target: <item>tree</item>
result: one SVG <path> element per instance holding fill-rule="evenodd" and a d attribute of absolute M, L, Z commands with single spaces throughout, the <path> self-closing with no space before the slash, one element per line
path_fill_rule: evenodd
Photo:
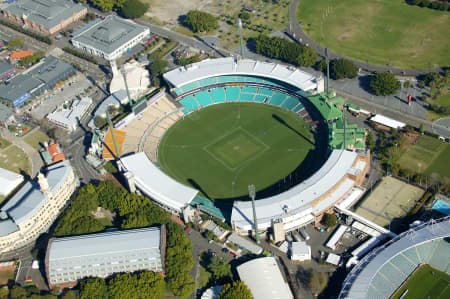
<path fill-rule="evenodd" d="M 408 80 L 404 82 L 403 85 L 404 88 L 409 88 L 411 85 L 411 81 Z"/>
<path fill-rule="evenodd" d="M 207 239 L 210 240 L 215 240 L 216 238 L 216 237 L 212 231 L 208 230 L 208 231 L 204 233 L 206 234 L 204 234 Z"/>
<path fill-rule="evenodd" d="M 19 299 L 26 298 L 27 296 L 27 291 L 23 288 L 17 285 L 14 285 L 10 290 L 10 298 L 13 299 Z"/>
<path fill-rule="evenodd" d="M 167 67 L 168 66 L 168 62 L 166 60 L 162 59 L 156 59 L 150 66 L 150 70 L 153 75 L 157 75 L 163 73 Z"/>
<path fill-rule="evenodd" d="M 335 59 L 331 61 L 330 66 L 330 77 L 335 80 L 339 79 L 348 78 L 355 78 L 357 75 L 357 69 L 355 65 L 352 61 L 345 59 L 341 58 L 339 59 Z"/>
<path fill-rule="evenodd" d="M 1 287 L 0 290 L 0 298 L 8 298 L 9 292 L 9 290 L 7 286 L 3 287 Z"/>
<path fill-rule="evenodd" d="M 219 294 L 218 299 L 253 299 L 253 296 L 250 290 L 245 284 L 244 282 L 240 281 L 234 281 L 236 282 L 225 284 L 221 292 Z"/>
<path fill-rule="evenodd" d="M 419 127 L 419 131 L 422 135 L 424 132 L 424 126 L 422 122 Z"/>
<path fill-rule="evenodd" d="M 244 22 L 246 22 L 250 20 L 251 16 L 248 12 L 244 11 L 239 14 L 239 18 Z"/>
<path fill-rule="evenodd" d="M 218 22 L 216 17 L 208 13 L 196 10 L 192 10 L 187 13 L 186 18 L 184 22 L 184 24 L 194 32 L 196 33 L 197 32 L 210 31 L 215 29 L 218 28 Z"/>
<path fill-rule="evenodd" d="M 21 38 L 12 38 L 11 40 L 10 38 L 8 45 L 8 49 L 14 50 L 22 48 L 25 44 L 25 41 Z"/>
<path fill-rule="evenodd" d="M 327 67 L 326 63 L 326 59 L 322 59 L 318 61 L 317 62 L 315 65 L 315 69 L 321 72 L 326 73 L 326 69 Z"/>
<path fill-rule="evenodd" d="M 388 72 L 383 72 L 385 73 L 379 73 L 372 77 L 371 81 L 370 82 L 370 88 L 374 94 L 379 95 L 383 95 L 383 96 L 395 94 L 400 88 L 401 86 L 400 82 L 396 79 L 394 75 Z"/>
<path fill-rule="evenodd" d="M 324 225 L 330 228 L 336 226 L 338 224 L 338 220 L 336 215 L 334 214 L 326 213 L 325 215 L 324 213 L 324 217 L 323 221 Z"/>
<path fill-rule="evenodd" d="M 207 267 L 208 271 L 210 271 L 215 281 L 222 283 L 231 280 L 232 277 L 231 268 L 230 264 L 226 261 L 226 259 L 220 256 L 213 256 L 210 261 L 210 263 Z"/>
<path fill-rule="evenodd" d="M 96 115 L 94 122 L 94 123 L 97 128 L 101 128 L 107 124 L 107 121 L 105 117 L 97 116 Z"/>
<path fill-rule="evenodd" d="M 369 129 L 369 131 L 366 137 L 366 145 L 368 149 L 369 149 L 372 153 L 375 146 L 375 138 L 373 133 Z"/>
<path fill-rule="evenodd" d="M 137 0 L 126 0 L 123 5 L 120 11 L 120 13 L 123 17 L 127 18 L 132 19 L 138 18 L 144 15 L 147 10 L 149 6 L 147 3 L 142 3 L 141 1 Z"/>
<path fill-rule="evenodd" d="M 106 283 L 104 279 L 96 278 L 90 278 L 86 280 L 85 280 L 80 283 L 80 291 L 79 293 L 80 299 L 100 298 L 104 298 L 108 291 L 108 289 Z"/>

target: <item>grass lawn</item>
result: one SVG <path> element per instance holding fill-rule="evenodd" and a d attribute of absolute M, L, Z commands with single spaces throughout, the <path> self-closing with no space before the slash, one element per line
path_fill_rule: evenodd
<path fill-rule="evenodd" d="M 450 298 L 450 276 L 447 274 L 431 267 L 432 266 L 427 265 L 423 265 L 413 273 L 409 280 L 391 297 L 394 299 L 400 298 L 403 293 L 407 290 L 409 291 L 403 299 L 413 299 L 428 298 L 439 299 Z"/>
<path fill-rule="evenodd" d="M 39 130 L 36 130 L 31 134 L 24 137 L 25 142 L 27 143 L 35 149 L 37 150 L 41 148 L 41 144 L 42 144 L 46 141 L 48 142 L 50 138 L 44 133 Z"/>
<path fill-rule="evenodd" d="M 211 273 L 207 271 L 204 267 L 200 266 L 200 272 L 198 286 L 196 287 L 201 288 L 202 288 L 206 287 L 211 277 Z"/>
<path fill-rule="evenodd" d="M 7 147 L 12 143 L 7 140 L 1 137 L 0 138 L 0 149 L 3 149 Z"/>
<path fill-rule="evenodd" d="M 18 173 L 22 170 L 30 174 L 32 169 L 31 168 L 31 164 L 27 156 L 21 149 L 14 145 L 12 145 L 4 150 L 0 151 L 0 167 Z"/>
<path fill-rule="evenodd" d="M 215 199 L 245 196 L 248 191 L 248 185 L 255 184 L 257 191 L 267 188 L 286 177 L 298 167 L 309 153 L 312 161 L 322 160 L 311 151 L 315 148 L 314 136 L 308 124 L 292 112 L 272 106 L 252 103 L 228 103 L 208 107 L 193 113 L 179 121 L 166 132 L 159 146 L 159 162 L 162 168 L 167 174 L 180 181 L 201 190 L 208 197 Z M 306 173 L 311 168 L 306 166 L 299 171 Z M 273 116 L 281 118 L 287 124 L 283 124 Z"/>
<path fill-rule="evenodd" d="M 431 68 L 436 64 L 442 66 L 448 65 L 450 61 L 450 38 L 450 19 L 447 12 L 407 5 L 404 0 L 379 0 L 375 1 L 359 0 L 301 0 L 297 10 L 298 21 L 303 25 L 306 32 L 311 38 L 337 52 L 369 63 L 381 65 L 392 65 L 407 68 Z M 325 15 L 328 8 L 328 16 Z"/>
<path fill-rule="evenodd" d="M 448 166 L 448 161 L 450 161 L 450 145 L 435 138 L 424 135 L 418 139 L 416 143 L 405 151 L 400 157 L 397 162 L 404 168 L 408 168 L 417 172 L 426 174 L 427 175 L 432 175 L 433 173 L 437 173 L 442 177 L 450 177 L 450 169 Z"/>

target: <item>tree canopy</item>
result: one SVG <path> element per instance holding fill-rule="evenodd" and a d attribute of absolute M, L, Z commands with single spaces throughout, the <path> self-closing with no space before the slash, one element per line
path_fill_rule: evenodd
<path fill-rule="evenodd" d="M 296 43 L 291 42 L 283 38 L 279 37 L 269 37 L 264 35 L 260 35 L 256 38 L 254 38 L 255 49 L 258 54 L 261 54 L 271 58 L 279 59 L 285 62 L 293 64 L 297 66 L 311 66 L 315 64 L 317 59 L 317 54 L 309 47 Z"/>
<path fill-rule="evenodd" d="M 137 299 L 144 298 L 152 299 L 161 297 L 164 293 L 164 288 L 165 284 L 162 275 L 153 272 L 145 271 L 144 272 L 128 273 L 122 273 L 106 280 L 98 278 L 90 278 L 81 282 L 79 296 L 81 299 L 102 298 L 112 298 L 116 299 L 123 298 Z"/>
<path fill-rule="evenodd" d="M 357 69 L 355 65 L 352 61 L 342 58 L 338 59 L 335 59 L 331 61 L 330 66 L 330 76 L 332 79 L 355 78 L 357 75 Z"/>
<path fill-rule="evenodd" d="M 149 6 L 149 5 L 138 0 L 126 0 L 123 5 L 120 11 L 120 13 L 123 17 L 127 18 L 132 19 L 138 18 L 144 15 L 147 10 Z"/>
<path fill-rule="evenodd" d="M 231 267 L 230 265 L 226 260 L 226 259 L 221 256 L 214 256 L 210 259 L 210 263 L 207 267 L 208 271 L 210 271 L 214 280 L 219 283 L 223 283 L 228 281 L 232 279 Z"/>
<path fill-rule="evenodd" d="M 183 298 L 188 298 L 195 288 L 195 283 L 189 273 L 195 263 L 192 256 L 192 243 L 185 235 L 183 228 L 179 225 L 171 222 L 167 226 L 167 246 L 165 267 L 166 281 L 169 288 L 176 296 Z"/>
<path fill-rule="evenodd" d="M 379 73 L 372 77 L 371 81 L 370 82 L 370 88 L 374 94 L 383 96 L 395 94 L 400 88 L 401 87 L 401 83 L 396 79 L 394 75 L 388 72 L 382 72 L 384 73 Z"/>
<path fill-rule="evenodd" d="M 235 282 L 224 285 L 224 286 L 218 297 L 220 299 L 237 299 L 235 298 L 244 299 L 253 299 L 253 296 L 250 290 L 245 284 L 244 282 L 240 281 L 235 281 Z"/>
<path fill-rule="evenodd" d="M 333 227 L 338 224 L 338 220 L 336 215 L 334 214 L 325 213 L 324 215 L 323 224 L 328 227 L 330 228 Z"/>
<path fill-rule="evenodd" d="M 8 48 L 12 50 L 18 49 L 22 48 L 25 44 L 25 43 L 24 39 L 20 38 L 13 38 L 9 40 L 8 44 Z"/>
<path fill-rule="evenodd" d="M 186 18 L 183 23 L 194 32 L 196 33 L 197 32 L 210 31 L 215 29 L 218 28 L 218 21 L 216 17 L 208 13 L 196 10 L 192 10 L 187 13 Z"/>
<path fill-rule="evenodd" d="M 159 58 L 155 60 L 154 61 L 150 66 L 150 70 L 152 74 L 153 75 L 157 75 L 164 72 L 168 65 L 168 64 L 167 60 L 160 58 Z"/>
<path fill-rule="evenodd" d="M 102 181 L 97 186 L 90 184 L 79 189 L 78 194 L 71 200 L 70 204 L 58 222 L 54 232 L 55 236 L 62 236 L 75 235 L 102 231 L 106 228 L 105 223 L 100 220 L 95 218 L 93 214 L 99 206 L 116 213 L 114 221 L 114 226 L 124 229 L 143 227 L 150 226 L 156 224 L 167 224 L 170 220 L 170 216 L 147 198 L 128 192 L 123 188 L 116 186 L 112 181 Z"/>

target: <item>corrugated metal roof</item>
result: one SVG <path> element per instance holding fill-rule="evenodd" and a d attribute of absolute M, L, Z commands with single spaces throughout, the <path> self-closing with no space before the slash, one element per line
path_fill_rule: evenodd
<path fill-rule="evenodd" d="M 229 75 L 253 75 L 280 80 L 305 91 L 315 89 L 317 86 L 316 77 L 310 74 L 293 67 L 279 64 L 257 61 L 248 59 L 238 60 L 232 57 L 226 57 L 228 58 L 209 59 L 196 63 L 186 67 L 181 67 L 168 72 L 163 75 L 166 80 L 176 87 L 180 87 L 189 83 L 210 77 Z"/>
<path fill-rule="evenodd" d="M 175 210 L 179 211 L 193 200 L 198 191 L 190 187 L 186 186 L 167 175 L 151 162 L 144 152 L 140 152 L 135 154 L 121 158 L 121 161 L 127 170 L 134 174 L 135 178 L 136 186 L 148 196 L 166 206 L 170 207 Z"/>
<path fill-rule="evenodd" d="M 289 299 L 294 297 L 288 285 L 285 281 L 274 257 L 265 257 L 251 260 L 237 267 L 237 271 L 241 280 L 248 286 L 252 293 L 254 299 L 265 299 L 269 298 L 274 299 Z"/>
<path fill-rule="evenodd" d="M 0 195 L 6 196 L 7 195 L 16 188 L 19 184 L 23 182 L 24 179 L 23 176 L 17 173 L 8 170 L 3 168 L 0 168 Z"/>

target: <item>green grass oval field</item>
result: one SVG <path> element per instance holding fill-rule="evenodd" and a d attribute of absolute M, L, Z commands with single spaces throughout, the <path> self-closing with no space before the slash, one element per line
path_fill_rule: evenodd
<path fill-rule="evenodd" d="M 229 103 L 211 106 L 193 113 L 176 123 L 166 132 L 161 141 L 158 151 L 159 162 L 162 169 L 170 176 L 185 184 L 201 190 L 203 194 L 213 199 L 234 198 L 247 195 L 248 185 L 255 184 L 256 190 L 262 190 L 272 185 L 287 176 L 300 165 L 309 153 L 308 159 L 314 156 L 315 139 L 310 127 L 305 121 L 292 112 L 276 107 L 262 104 L 250 103 Z"/>
<path fill-rule="evenodd" d="M 407 5 L 404 0 L 300 0 L 297 9 L 297 20 L 302 24 L 306 34 L 323 46 L 327 46 L 334 51 L 372 64 L 389 65 L 406 68 L 431 68 L 437 65 L 447 67 L 450 63 L 450 25 L 449 12 Z"/>

